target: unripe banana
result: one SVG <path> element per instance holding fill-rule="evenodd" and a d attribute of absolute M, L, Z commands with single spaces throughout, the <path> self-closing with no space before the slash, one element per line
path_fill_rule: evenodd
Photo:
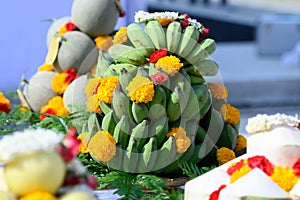
<path fill-rule="evenodd" d="M 137 68 L 135 65 L 124 63 L 120 64 L 111 64 L 103 74 L 104 77 L 117 76 L 118 76 L 122 73 L 120 72 L 125 69 L 126 71 L 130 72 L 134 72 L 138 69 Z"/>
<path fill-rule="evenodd" d="M 124 68 L 120 70 L 119 81 L 119 83 L 123 92 L 124 92 L 127 96 L 128 92 L 126 88 L 130 82 L 133 78 L 134 77 L 135 77 L 137 71 L 137 67 L 136 69 L 129 72 L 130 71 L 128 71 Z"/>
<path fill-rule="evenodd" d="M 149 103 L 149 114 L 152 121 L 154 120 L 154 121 L 159 119 L 166 114 L 167 97 L 165 91 L 160 85 L 155 85 L 155 95 L 152 101 L 150 102 Z"/>
<path fill-rule="evenodd" d="M 152 120 L 149 126 L 149 137 L 156 137 L 157 142 L 157 146 L 160 147 L 163 142 L 167 139 L 167 134 L 169 130 L 168 121 L 168 119 L 166 115 L 164 116 L 163 116 L 157 120 L 154 121 Z"/>
<path fill-rule="evenodd" d="M 195 90 L 191 90 L 187 106 L 185 108 L 182 113 L 182 118 L 184 118 L 188 120 L 191 119 L 200 119 L 200 110 L 201 106 L 197 98 L 197 96 L 194 91 Z"/>
<path fill-rule="evenodd" d="M 171 92 L 170 98 L 167 105 L 167 116 L 169 117 L 169 121 L 172 122 L 173 122 L 179 119 L 181 115 L 180 99 L 179 92 L 180 88 L 177 86 L 172 93 Z"/>
<path fill-rule="evenodd" d="M 138 173 L 143 173 L 153 171 L 156 163 L 156 159 L 158 154 L 157 151 L 156 139 L 155 137 L 151 137 L 147 143 L 145 145 L 142 150 L 142 156 L 140 160 L 139 159 Z"/>
<path fill-rule="evenodd" d="M 105 51 L 102 49 L 99 50 L 99 55 L 97 64 L 96 73 L 95 75 L 98 77 L 103 77 L 104 74 L 107 69 L 111 64 L 113 61 L 112 57 Z"/>
<path fill-rule="evenodd" d="M 136 76 L 142 76 L 148 78 L 149 78 L 149 74 L 147 70 L 148 69 L 146 69 L 143 67 L 138 67 L 137 70 Z"/>
<path fill-rule="evenodd" d="M 186 27 L 180 41 L 180 43 L 176 52 L 180 57 L 185 58 L 189 55 L 194 48 L 197 43 L 200 33 L 198 29 L 194 26 L 189 26 L 187 27 Z"/>
<path fill-rule="evenodd" d="M 113 59 L 118 62 L 131 64 L 136 65 L 141 65 L 145 63 L 146 61 L 146 60 L 143 54 L 140 53 L 139 50 L 131 46 L 129 46 L 122 44 L 113 44 L 108 50 L 108 52 Z"/>
<path fill-rule="evenodd" d="M 211 39 L 212 38 L 208 38 L 206 39 L 200 43 L 201 47 L 210 55 L 216 50 L 216 45 L 215 40 Z"/>
<path fill-rule="evenodd" d="M 104 130 L 108 131 L 111 135 L 113 134 L 116 124 L 116 122 L 114 118 L 113 110 L 112 109 L 109 113 L 105 114 L 102 120 L 101 129 Z"/>
<path fill-rule="evenodd" d="M 137 148 L 140 153 L 147 139 L 148 135 L 148 122 L 147 120 L 143 120 L 142 122 L 138 124 L 133 128 L 131 133 L 130 140 L 135 140 L 137 143 Z"/>
<path fill-rule="evenodd" d="M 118 121 L 123 115 L 127 115 L 132 122 L 131 104 L 129 98 L 122 92 L 116 88 L 115 88 L 113 92 L 113 96 L 112 103 L 111 105 L 115 115 Z"/>
<path fill-rule="evenodd" d="M 167 45 L 168 51 L 172 53 L 176 53 L 176 51 L 179 45 L 181 39 L 182 33 L 182 28 L 180 22 L 174 21 L 168 25 L 166 33 Z"/>
<path fill-rule="evenodd" d="M 214 76 L 218 73 L 219 67 L 218 65 L 215 61 L 211 60 L 210 60 L 206 59 L 208 60 L 203 60 L 196 64 L 195 65 L 195 66 L 199 72 L 202 76 Z"/>
<path fill-rule="evenodd" d="M 106 103 L 101 101 L 99 101 L 99 105 L 103 113 L 106 114 L 110 112 L 111 110 L 111 104 Z"/>
<path fill-rule="evenodd" d="M 219 148 L 224 147 L 226 147 L 233 150 L 235 147 L 237 142 L 238 132 L 231 124 L 225 123 L 223 129 L 219 138 L 216 144 Z"/>
<path fill-rule="evenodd" d="M 146 33 L 150 38 L 156 49 L 168 48 L 167 47 L 166 36 L 163 28 L 160 23 L 156 20 L 150 20 L 152 21 L 148 21 L 144 29 Z"/>
<path fill-rule="evenodd" d="M 123 165 L 123 171 L 132 173 L 136 173 L 137 168 L 138 166 L 139 154 L 140 154 L 137 149 L 137 141 L 133 139 L 134 140 L 130 140 L 127 148 L 125 154 L 124 152 Z"/>
<path fill-rule="evenodd" d="M 205 83 L 205 79 L 201 76 L 197 76 L 191 75 L 190 76 L 191 85 L 197 85 Z"/>
<path fill-rule="evenodd" d="M 158 153 L 158 158 L 157 156 L 156 164 L 157 164 L 155 168 L 157 170 L 161 170 L 166 167 L 170 164 L 175 161 L 176 153 L 176 145 L 175 138 L 173 137 L 169 137 L 165 143 L 164 143 L 162 147 Z"/>
<path fill-rule="evenodd" d="M 139 103 L 133 102 L 132 105 L 132 112 L 133 118 L 137 124 L 138 124 L 144 120 L 150 120 L 150 116 L 147 105 L 144 103 Z"/>
<path fill-rule="evenodd" d="M 133 24 L 129 24 L 127 28 L 127 35 L 129 39 L 136 49 L 137 49 L 146 57 L 150 57 L 150 56 L 154 51 L 154 45 L 151 40 L 150 38 L 138 24 L 132 23 Z"/>
<path fill-rule="evenodd" d="M 122 170 L 123 166 L 123 162 L 125 153 L 126 151 L 123 150 L 120 146 L 120 144 L 117 144 L 116 150 L 116 154 L 106 163 L 108 167 L 116 170 Z"/>
<path fill-rule="evenodd" d="M 197 77 L 201 77 L 203 78 L 201 74 L 199 72 L 196 67 L 192 65 L 189 65 L 183 68 L 183 70 L 189 75 L 195 76 Z M 203 80 L 203 84 L 205 82 L 204 78 Z"/>
<path fill-rule="evenodd" d="M 119 142 L 121 148 L 124 150 L 126 149 L 129 141 L 129 136 L 131 129 L 130 125 L 130 121 L 128 117 L 129 116 L 123 115 L 119 121 L 117 123 L 114 130 L 113 135 L 118 145 Z"/>

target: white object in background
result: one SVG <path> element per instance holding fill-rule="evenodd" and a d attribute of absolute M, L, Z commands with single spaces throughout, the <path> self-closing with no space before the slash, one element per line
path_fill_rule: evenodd
<path fill-rule="evenodd" d="M 299 41 L 292 50 L 287 52 L 282 55 L 281 60 L 283 66 L 288 67 L 300 67 L 300 41 Z"/>
<path fill-rule="evenodd" d="M 290 51 L 300 39 L 300 16 L 294 15 L 275 14 L 269 15 L 264 15 L 259 18 L 258 23 L 256 29 L 256 37 L 257 47 L 258 53 L 266 55 L 281 55 L 285 52 Z"/>

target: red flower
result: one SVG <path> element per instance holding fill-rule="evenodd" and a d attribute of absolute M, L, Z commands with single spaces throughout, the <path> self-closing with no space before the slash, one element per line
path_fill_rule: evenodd
<path fill-rule="evenodd" d="M 120 12 L 119 17 L 124 17 L 126 15 L 125 11 L 121 11 L 123 12 Z"/>
<path fill-rule="evenodd" d="M 67 31 L 72 31 L 76 29 L 76 27 L 74 23 L 70 22 L 66 23 L 65 26 Z"/>
<path fill-rule="evenodd" d="M 64 82 L 66 83 L 70 83 L 78 77 L 78 75 L 74 69 L 72 68 L 70 68 L 66 70 L 67 76 Z"/>
<path fill-rule="evenodd" d="M 71 127 L 66 137 L 63 142 L 62 146 L 59 146 L 57 149 L 60 153 L 66 162 L 68 162 L 72 160 L 78 153 L 78 151 L 81 141 L 80 139 L 77 139 L 76 132 L 77 134 L 76 129 L 75 127 Z"/>
<path fill-rule="evenodd" d="M 253 168 L 257 168 L 256 167 L 260 169 L 266 173 L 266 174 L 270 176 L 274 171 L 274 167 L 273 165 L 266 157 L 262 156 L 253 156 L 255 157 L 248 158 L 248 166 L 253 169 Z"/>
<path fill-rule="evenodd" d="M 79 184 L 82 182 L 79 177 L 74 174 L 68 174 L 65 179 L 63 185 L 64 186 L 71 186 Z"/>
<path fill-rule="evenodd" d="M 10 109 L 10 105 L 7 103 L 1 103 L 0 101 L 0 113 L 3 112 L 9 113 Z"/>
<path fill-rule="evenodd" d="M 293 169 L 296 176 L 300 177 L 300 157 L 294 164 L 292 168 Z"/>
<path fill-rule="evenodd" d="M 149 63 L 155 63 L 161 58 L 165 57 L 167 55 L 168 51 L 166 48 L 162 48 L 164 49 L 157 50 L 152 53 L 149 60 Z"/>
<path fill-rule="evenodd" d="M 163 84 L 168 78 L 169 77 L 165 74 L 160 72 L 156 72 L 155 74 L 150 77 L 153 83 L 154 82 L 156 84 Z"/>
<path fill-rule="evenodd" d="M 219 195 L 222 189 L 223 189 L 227 186 L 224 184 L 223 184 L 218 188 L 219 189 L 213 192 L 212 193 L 209 198 L 209 200 L 218 200 L 219 199 Z"/>
<path fill-rule="evenodd" d="M 98 186 L 98 182 L 96 177 L 94 175 L 90 174 L 88 174 L 87 177 L 86 183 L 92 190 L 96 190 Z"/>
<path fill-rule="evenodd" d="M 52 108 L 48 108 L 47 110 L 40 115 L 40 120 L 42 120 L 46 118 L 47 116 L 44 114 L 51 115 L 56 115 L 56 111 L 53 109 Z"/>
<path fill-rule="evenodd" d="M 186 20 L 181 20 L 180 23 L 182 28 L 185 29 L 188 25 L 189 27 L 189 22 L 186 18 Z"/>
<path fill-rule="evenodd" d="M 182 15 L 185 19 L 189 19 L 191 17 L 186 13 L 182 14 Z"/>
<path fill-rule="evenodd" d="M 227 174 L 231 176 L 235 171 L 240 169 L 241 168 L 245 165 L 245 163 L 243 159 L 240 160 L 240 161 L 236 163 L 232 166 L 230 166 L 227 170 Z"/>

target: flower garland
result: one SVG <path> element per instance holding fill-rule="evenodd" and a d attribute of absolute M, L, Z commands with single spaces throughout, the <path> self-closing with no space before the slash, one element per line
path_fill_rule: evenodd
<path fill-rule="evenodd" d="M 47 114 L 50 115 L 63 116 L 67 116 L 69 113 L 66 107 L 64 106 L 63 99 L 61 96 L 55 96 L 49 100 L 47 104 L 42 107 L 40 112 L 41 114 L 40 118 L 41 120 L 45 118 Z"/>
<path fill-rule="evenodd" d="M 57 93 L 58 95 L 62 95 L 65 91 L 71 82 L 77 78 L 78 78 L 79 75 L 77 74 L 73 68 L 69 68 L 71 69 L 66 70 L 66 72 L 60 73 L 54 76 L 52 80 L 52 87 L 53 91 Z"/>

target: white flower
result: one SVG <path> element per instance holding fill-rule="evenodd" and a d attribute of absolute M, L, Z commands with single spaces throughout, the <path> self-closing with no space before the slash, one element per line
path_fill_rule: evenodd
<path fill-rule="evenodd" d="M 300 122 L 297 115 L 295 117 L 277 113 L 278 114 L 273 115 L 259 114 L 252 118 L 250 118 L 248 119 L 248 123 L 245 128 L 248 133 L 255 133 L 267 131 L 279 126 L 298 126 L 298 125 Z"/>
<path fill-rule="evenodd" d="M 12 160 L 17 156 L 30 152 L 39 151 L 49 151 L 54 150 L 57 146 L 63 139 L 63 135 L 55 132 L 51 130 L 39 129 L 34 130 L 26 130 L 23 132 L 16 132 L 10 135 L 4 136 L 0 141 L 0 162 L 6 163 Z"/>

